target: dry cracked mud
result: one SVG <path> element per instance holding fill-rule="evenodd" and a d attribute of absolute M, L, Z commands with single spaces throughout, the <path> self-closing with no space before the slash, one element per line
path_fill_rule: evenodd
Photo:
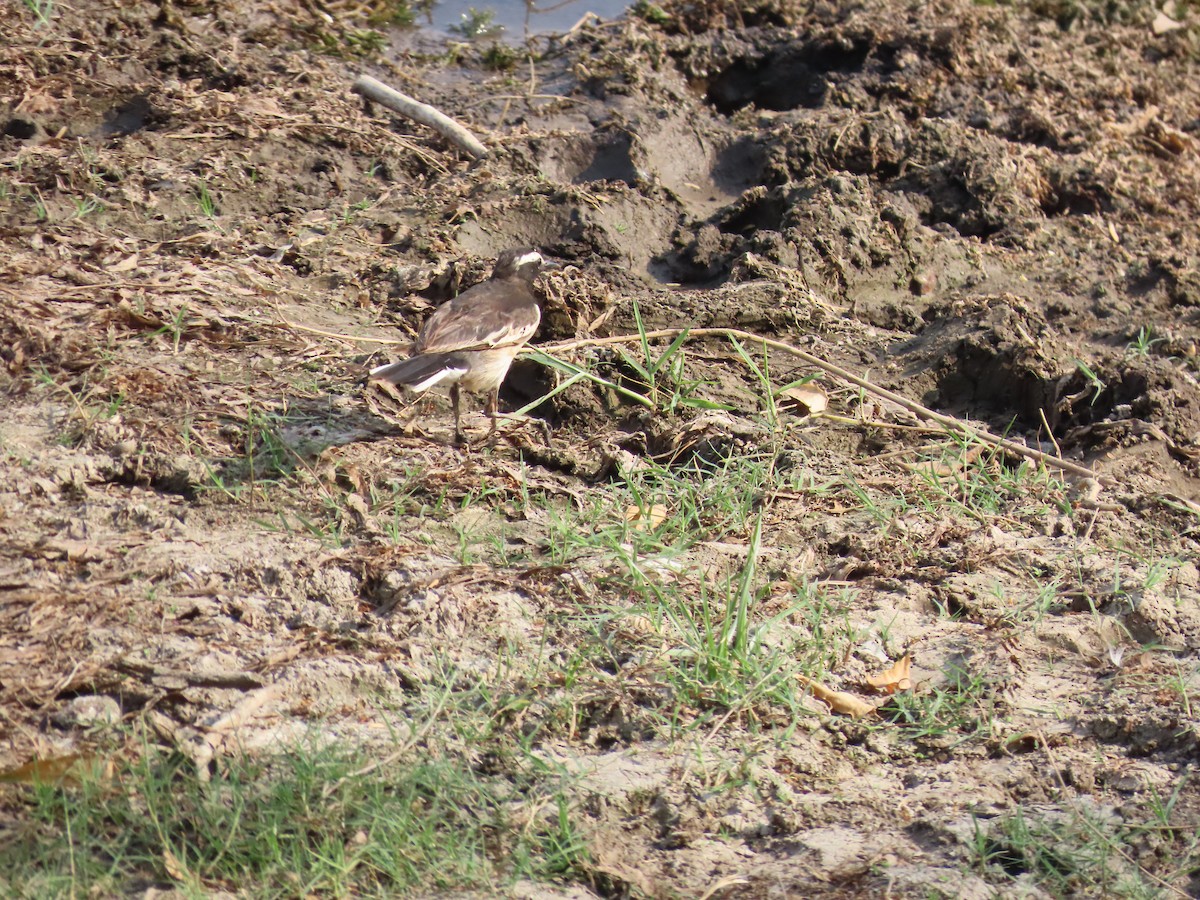
<path fill-rule="evenodd" d="M 485 717 L 563 778 L 583 850 L 557 880 L 507 882 L 503 863 L 470 889 L 523 896 L 774 897 L 1198 896 L 1200 694 L 1200 23 L 1196 9 L 1071 3 L 675 4 L 504 52 L 393 36 L 383 44 L 351 4 L 201 2 L 159 5 L 80 0 L 38 20 L 36 3 L 0 9 L 0 263 L 0 771 L 79 754 L 134 754 L 147 738 L 192 755 L 217 716 L 238 740 L 215 754 L 262 754 L 313 733 L 375 752 L 452 753 L 493 779 L 510 777 L 505 758 L 472 748 L 430 690 L 507 698 Z M 454 447 L 445 397 L 403 409 L 361 382 L 367 367 L 398 355 L 433 306 L 483 277 L 498 250 L 532 244 L 566 266 L 542 278 L 546 314 L 534 346 L 676 328 L 739 329 L 798 348 L 915 402 L 1047 454 L 1039 464 L 950 433 L 789 354 L 713 336 L 688 339 L 647 385 L 641 341 L 556 351 L 592 372 L 533 409 L 549 430 L 515 426 L 494 446 Z M 348 90 L 364 71 L 468 123 L 490 147 L 480 161 Z M 563 385 L 567 375 L 527 358 L 514 367 L 501 398 L 513 410 Z M 29 838 L 27 785 L 0 788 L 0 857 Z M 815 374 L 830 404 L 812 417 L 766 391 Z M 859 719 L 805 689 L 797 674 L 875 707 Z M 867 681 L 907 656 L 912 677 L 882 694 Z M 1036 823 L 1049 864 L 1017 845 L 1013 823 Z M 1074 851 L 1090 840 L 1108 853 L 1097 865 Z M 173 869 L 161 863 L 153 883 L 169 890 Z M 651 396 L 651 411 L 618 388 Z"/>

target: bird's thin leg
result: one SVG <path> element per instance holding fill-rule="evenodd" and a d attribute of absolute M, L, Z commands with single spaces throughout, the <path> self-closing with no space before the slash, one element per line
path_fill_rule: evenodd
<path fill-rule="evenodd" d="M 455 442 L 458 444 L 464 444 L 464 436 L 461 428 L 460 413 L 460 386 L 456 383 L 451 386 L 450 390 L 455 426 Z"/>
<path fill-rule="evenodd" d="M 487 437 L 489 440 L 493 437 L 497 430 L 498 400 L 498 387 L 489 392 L 486 404 L 486 413 L 490 421 L 489 431 Z"/>

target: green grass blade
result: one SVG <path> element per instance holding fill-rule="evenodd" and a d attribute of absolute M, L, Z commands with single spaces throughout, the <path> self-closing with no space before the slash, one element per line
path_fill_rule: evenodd
<path fill-rule="evenodd" d="M 648 398 L 611 381 L 595 374 L 575 364 L 559 359 L 536 349 L 530 354 L 530 358 L 539 363 L 545 365 L 572 376 L 578 375 L 595 384 L 614 390 L 625 398 L 648 408 L 653 408 L 653 404 Z"/>

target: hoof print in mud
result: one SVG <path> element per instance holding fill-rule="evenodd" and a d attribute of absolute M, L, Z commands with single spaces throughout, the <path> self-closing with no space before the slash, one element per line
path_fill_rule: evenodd
<path fill-rule="evenodd" d="M 818 109 L 825 105 L 829 92 L 838 84 L 839 76 L 860 71 L 872 50 L 870 38 L 863 37 L 855 39 L 813 41 L 773 49 L 762 56 L 738 59 L 711 79 L 706 94 L 707 99 L 719 113 L 729 115 L 752 104 L 761 110 L 786 111 L 799 108 Z"/>

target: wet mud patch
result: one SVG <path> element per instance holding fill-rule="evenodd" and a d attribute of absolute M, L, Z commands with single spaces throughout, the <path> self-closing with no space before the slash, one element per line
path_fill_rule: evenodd
<path fill-rule="evenodd" d="M 758 109 L 782 112 L 800 108 L 819 109 L 825 105 L 831 92 L 837 89 L 839 76 L 861 72 L 869 56 L 873 56 L 872 65 L 883 78 L 890 74 L 891 62 L 875 52 L 870 35 L 818 38 L 771 48 L 761 56 L 741 56 L 711 77 L 706 88 L 706 100 L 720 113 L 730 115 L 751 105 Z"/>
<path fill-rule="evenodd" d="M 1174 364 L 1129 347 L 1092 354 L 1090 364 L 1082 360 L 1088 352 L 1071 334 L 1056 331 L 1037 309 L 1024 300 L 1010 295 L 984 299 L 964 310 L 961 303 L 933 306 L 924 313 L 929 323 L 914 340 L 898 345 L 893 352 L 911 361 L 927 359 L 927 369 L 913 365 L 908 372 L 934 385 L 925 400 L 936 407 L 1012 416 L 1004 425 L 1026 431 L 1044 430 L 1063 446 L 1096 454 L 1151 432 L 1153 421 L 1187 464 L 1198 422 L 1189 378 Z"/>
<path fill-rule="evenodd" d="M 539 171 L 550 180 L 568 184 L 582 184 L 599 181 L 620 181 L 632 186 L 639 179 L 639 171 L 633 157 L 634 136 L 626 130 L 611 128 L 588 135 L 570 135 L 547 142 L 547 146 L 536 150 Z"/>

